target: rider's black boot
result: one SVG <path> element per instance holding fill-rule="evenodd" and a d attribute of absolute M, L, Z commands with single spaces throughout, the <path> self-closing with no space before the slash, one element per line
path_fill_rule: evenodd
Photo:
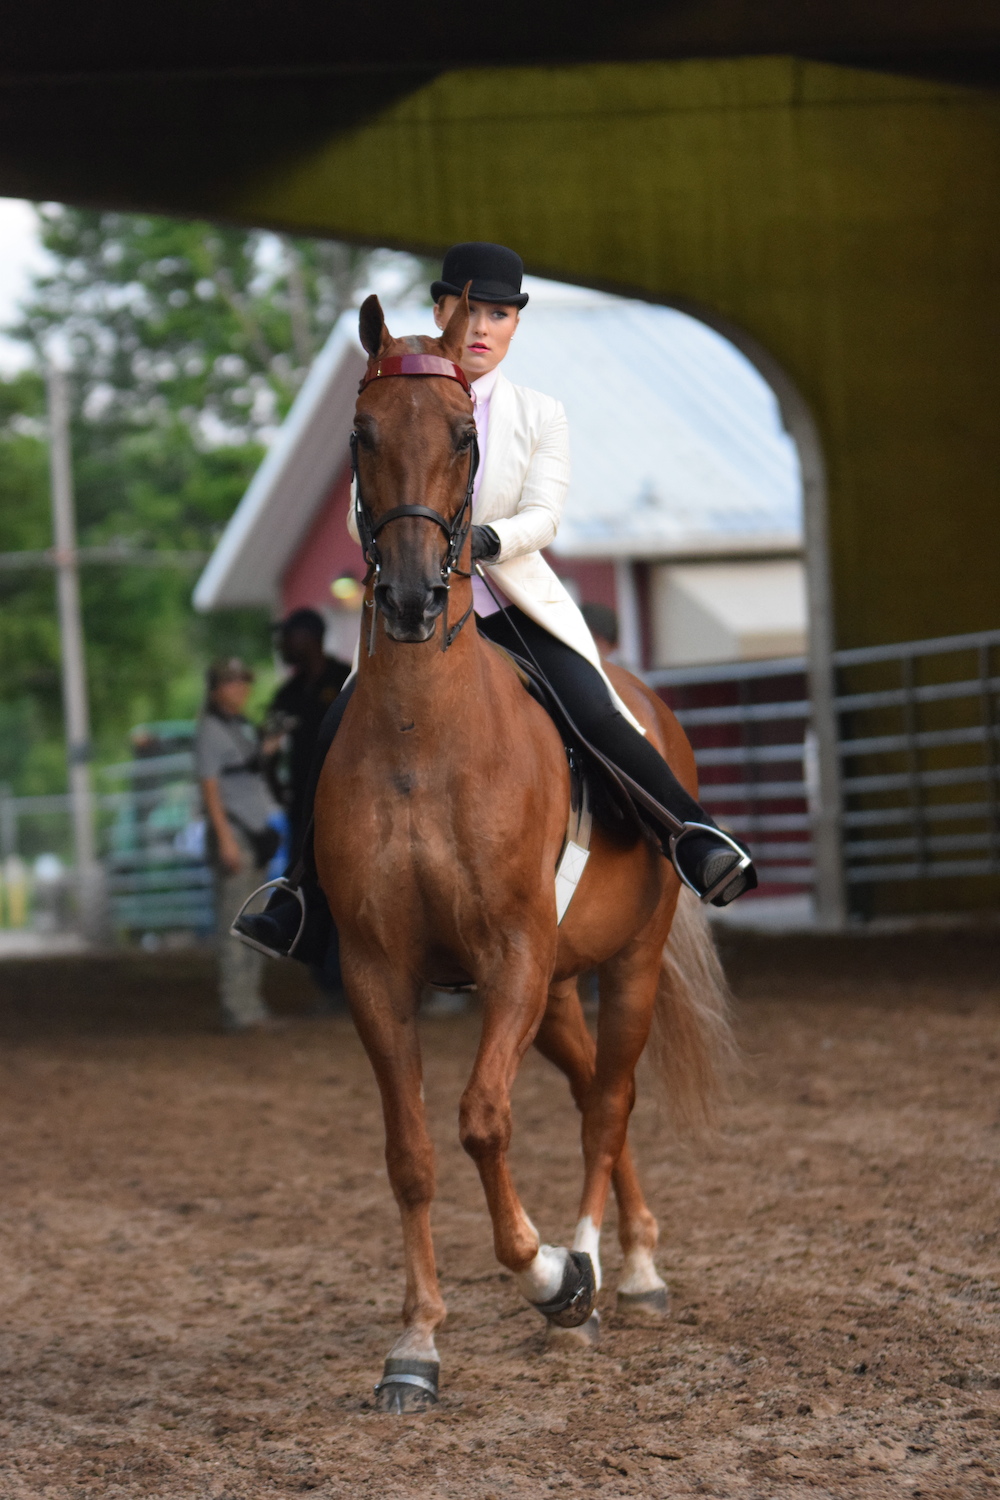
<path fill-rule="evenodd" d="M 744 855 L 737 853 L 725 837 L 708 829 L 697 828 L 678 839 L 672 852 L 665 844 L 664 851 L 673 861 L 681 877 L 700 898 L 717 907 L 723 907 L 758 886 L 758 878 L 744 845 L 738 844 Z"/>
<path fill-rule="evenodd" d="M 286 891 L 278 890 L 273 893 L 264 911 L 257 913 L 242 912 L 233 923 L 234 932 L 251 943 L 257 949 L 275 957 L 288 957 L 291 951 L 300 927 L 302 914 L 298 901 Z"/>
<path fill-rule="evenodd" d="M 300 939 L 296 941 L 303 910 L 297 897 L 289 888 L 294 882 L 275 890 L 263 912 L 252 914 L 241 914 L 233 924 L 232 933 L 273 957 L 292 957 L 310 966 L 325 967 L 331 942 L 335 937 L 335 930 L 325 897 L 318 883 L 312 849 L 312 811 L 320 772 L 356 684 L 356 677 L 352 676 L 326 712 L 318 733 L 315 752 L 303 800 L 303 819 L 306 832 L 301 846 L 295 884 L 305 904 L 305 921 Z"/>
<path fill-rule="evenodd" d="M 301 937 L 295 942 L 302 920 L 302 910 L 298 897 L 285 887 L 276 889 L 263 912 L 240 914 L 232 929 L 239 936 L 250 941 L 251 945 L 273 957 L 292 957 L 309 965 L 323 965 L 334 930 L 325 897 L 317 883 L 306 876 L 299 887 L 305 903 L 306 915 Z"/>

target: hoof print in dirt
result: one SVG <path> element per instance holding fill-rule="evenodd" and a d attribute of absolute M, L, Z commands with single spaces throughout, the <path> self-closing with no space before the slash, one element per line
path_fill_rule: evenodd
<path fill-rule="evenodd" d="M 619 1313 L 649 1321 L 665 1321 L 669 1315 L 669 1295 L 666 1286 L 637 1293 L 617 1292 L 617 1309 Z"/>
<path fill-rule="evenodd" d="M 570 1251 L 559 1292 L 546 1302 L 533 1304 L 546 1318 L 549 1324 L 565 1328 L 574 1328 L 586 1322 L 592 1313 L 596 1299 L 596 1283 L 592 1259 L 587 1252 Z"/>
<path fill-rule="evenodd" d="M 376 1409 L 381 1412 L 400 1414 L 418 1412 L 437 1404 L 439 1366 L 436 1362 L 413 1359 L 389 1359 L 385 1363 L 382 1379 L 375 1388 Z"/>
<path fill-rule="evenodd" d="M 570 1327 L 565 1327 L 549 1320 L 547 1324 L 545 1346 L 548 1352 L 571 1352 L 582 1349 L 593 1349 L 598 1346 L 600 1335 L 600 1314 L 595 1310 L 584 1323 Z"/>

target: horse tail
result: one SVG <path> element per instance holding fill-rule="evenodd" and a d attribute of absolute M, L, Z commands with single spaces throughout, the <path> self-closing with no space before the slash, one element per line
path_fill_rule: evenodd
<path fill-rule="evenodd" d="M 682 887 L 669 937 L 664 947 L 649 1043 L 650 1060 L 665 1089 L 667 1109 L 673 1126 L 686 1133 L 699 1134 L 714 1124 L 737 1053 L 730 1023 L 731 996 L 704 908 L 692 892 Z"/>

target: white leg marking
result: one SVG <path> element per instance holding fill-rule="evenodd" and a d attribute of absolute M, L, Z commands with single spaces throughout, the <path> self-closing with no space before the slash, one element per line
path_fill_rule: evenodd
<path fill-rule="evenodd" d="M 534 1259 L 525 1270 L 517 1274 L 516 1281 L 519 1289 L 529 1302 L 538 1303 L 550 1300 L 559 1292 L 568 1258 L 565 1248 L 541 1245 Z"/>
<path fill-rule="evenodd" d="M 597 1290 L 600 1290 L 602 1278 L 599 1250 L 600 1230 L 589 1215 L 582 1218 L 577 1224 L 573 1244 L 573 1250 L 584 1252 L 590 1255 L 593 1265 Z"/>
<path fill-rule="evenodd" d="M 624 1260 L 622 1276 L 618 1286 L 618 1291 L 630 1295 L 635 1295 L 663 1288 L 665 1284 L 656 1271 L 651 1250 L 644 1248 L 634 1248 L 628 1252 Z"/>
<path fill-rule="evenodd" d="M 392 1346 L 389 1358 L 403 1358 L 407 1357 L 439 1362 L 439 1357 L 432 1332 L 431 1333 L 414 1328 L 405 1330 Z"/>

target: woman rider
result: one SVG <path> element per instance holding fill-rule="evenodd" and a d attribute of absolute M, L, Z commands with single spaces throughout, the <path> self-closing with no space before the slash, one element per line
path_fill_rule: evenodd
<path fill-rule="evenodd" d="M 478 628 L 483 635 L 523 656 L 525 642 L 584 738 L 682 822 L 708 825 L 684 835 L 672 857 L 684 879 L 720 907 L 757 885 L 756 875 L 678 781 L 608 682 L 592 637 L 576 604 L 540 553 L 555 537 L 570 477 L 568 431 L 563 407 L 558 401 L 507 381 L 500 370 L 528 297 L 521 289 L 523 266 L 518 254 L 500 245 L 475 242 L 453 246 L 445 255 L 441 278 L 431 286 L 436 326 L 444 330 L 466 283 L 470 282 L 470 317 L 461 365 L 474 391 L 480 459 L 474 490 L 472 553 L 511 602 L 510 609 L 498 610 L 480 580 L 474 579 Z M 299 926 L 298 900 L 279 890 L 263 914 L 241 916 L 235 927 L 239 934 L 276 955 L 288 952 Z M 301 882 L 310 918 L 294 955 L 314 963 L 330 921 L 314 877 Z M 352 690 L 353 678 L 328 712 L 318 739 L 311 792 Z M 357 534 L 352 511 L 348 527 Z"/>

